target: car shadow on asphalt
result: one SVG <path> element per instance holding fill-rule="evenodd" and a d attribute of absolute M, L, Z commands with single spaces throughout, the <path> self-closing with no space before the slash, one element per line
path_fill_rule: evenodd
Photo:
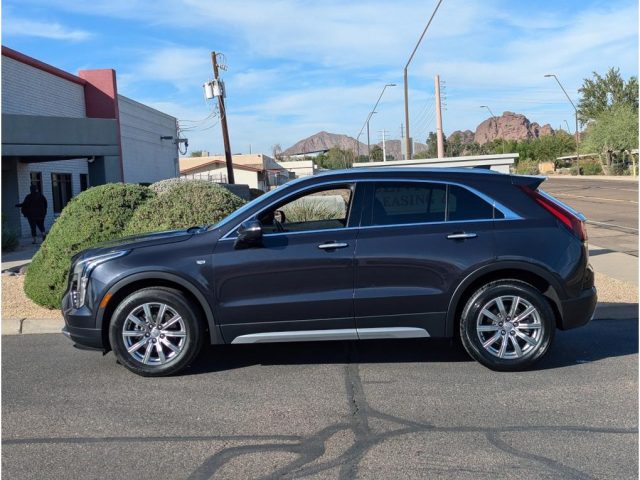
<path fill-rule="evenodd" d="M 230 370 L 257 365 L 267 366 L 271 365 L 342 364 L 355 362 L 362 364 L 389 363 L 452 363 L 473 362 L 458 340 L 440 339 L 408 339 L 400 340 L 334 341 L 246 345 L 222 345 L 206 347 L 194 363 L 182 374 L 191 375 Z M 546 370 L 588 363 L 608 358 L 629 355 L 638 353 L 638 304 L 599 304 L 594 320 L 583 327 L 566 331 L 556 331 L 555 341 L 546 357 L 534 366 L 532 370 Z"/>

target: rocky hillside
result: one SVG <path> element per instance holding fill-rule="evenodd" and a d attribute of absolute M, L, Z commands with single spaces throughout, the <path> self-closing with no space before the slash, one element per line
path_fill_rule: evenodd
<path fill-rule="evenodd" d="M 462 135 L 463 143 L 470 143 L 474 141 L 481 145 L 492 141 L 498 138 L 509 140 L 525 140 L 555 133 L 554 129 L 548 124 L 541 126 L 537 122 L 532 122 L 524 115 L 511 112 L 504 112 L 501 116 L 496 118 L 490 117 L 478 125 L 474 133 L 469 130 L 463 132 L 459 131 L 453 132 L 448 138 L 456 134 Z"/>
<path fill-rule="evenodd" d="M 328 133 L 330 132 L 322 131 L 299 141 L 282 152 L 283 157 L 327 150 L 333 147 L 337 147 L 344 150 L 350 150 L 357 154 L 358 147 L 355 139 L 347 135 Z M 366 153 L 367 149 L 367 145 L 359 142 L 360 155 Z"/>

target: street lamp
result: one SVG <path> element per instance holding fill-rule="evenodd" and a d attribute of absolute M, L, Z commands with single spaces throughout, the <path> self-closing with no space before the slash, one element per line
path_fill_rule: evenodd
<path fill-rule="evenodd" d="M 369 161 L 371 160 L 370 153 L 370 145 L 369 126 L 369 122 L 372 115 L 377 112 L 375 110 L 379 103 L 387 87 L 393 87 L 397 85 L 393 83 L 385 84 L 372 110 L 368 115 L 366 120 L 357 137 L 358 140 L 365 127 L 367 128 L 367 139 L 368 157 Z M 359 155 L 359 142 L 358 144 L 358 157 Z"/>
<path fill-rule="evenodd" d="M 377 111 L 371 111 L 366 121 L 367 137 L 367 154 L 369 163 L 371 161 L 370 142 L 370 137 L 369 122 L 371 118 L 372 115 L 377 113 Z"/>
<path fill-rule="evenodd" d="M 548 78 L 553 77 L 556 81 L 562 90 L 572 106 L 574 108 L 575 114 L 576 132 L 575 130 L 576 142 L 576 158 L 577 174 L 580 175 L 580 171 L 579 142 L 580 141 L 579 136 L 578 111 L 578 110 L 561 83 L 555 74 L 545 74 L 544 77 Z"/>
<path fill-rule="evenodd" d="M 489 107 L 485 105 L 481 105 L 480 108 L 484 108 L 488 110 L 492 118 L 494 119 L 496 127 L 496 137 L 497 139 L 498 129 L 498 123 L 497 118 L 493 113 Z M 505 144 L 504 139 L 501 139 L 503 154 L 505 153 Z"/>
<path fill-rule="evenodd" d="M 426 26 L 404 68 L 403 74 L 404 80 L 404 96 L 405 118 L 405 143 L 406 159 L 411 159 L 410 150 L 410 139 L 409 121 L 408 98 L 408 68 L 417 50 L 439 7 L 443 0 L 439 0 Z"/>

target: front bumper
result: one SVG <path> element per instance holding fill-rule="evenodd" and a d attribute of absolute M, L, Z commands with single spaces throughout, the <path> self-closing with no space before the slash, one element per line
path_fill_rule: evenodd
<path fill-rule="evenodd" d="M 597 303 L 597 294 L 596 287 L 594 286 L 582 291 L 579 297 L 561 301 L 562 314 L 561 329 L 566 330 L 579 327 L 587 324 L 593 316 Z"/>
<path fill-rule="evenodd" d="M 73 342 L 82 346 L 97 349 L 105 349 L 102 332 L 102 328 L 96 328 L 96 320 L 95 315 L 90 309 L 85 306 L 79 309 L 74 309 L 71 303 L 70 296 L 67 292 L 63 298 L 62 303 L 62 312 L 65 322 L 65 326 L 62 333 L 73 341 Z"/>

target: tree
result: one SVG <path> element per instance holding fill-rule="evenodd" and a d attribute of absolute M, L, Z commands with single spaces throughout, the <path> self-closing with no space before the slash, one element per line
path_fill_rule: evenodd
<path fill-rule="evenodd" d="M 204 152 L 201 150 L 195 150 L 190 153 L 190 157 L 202 157 Z"/>
<path fill-rule="evenodd" d="M 605 112 L 620 105 L 626 105 L 638 111 L 638 86 L 637 77 L 633 76 L 626 82 L 620 77 L 619 69 L 611 67 L 604 77 L 593 71 L 593 79 L 584 79 L 583 85 L 579 90 L 581 97 L 578 106 L 578 113 L 580 121 L 584 124 L 595 119 Z"/>
<path fill-rule="evenodd" d="M 581 145 L 581 150 L 586 153 L 598 152 L 606 165 L 610 166 L 617 161 L 623 161 L 632 149 L 638 149 L 638 109 L 632 105 L 624 104 L 619 104 L 601 113 L 587 128 L 584 140 Z"/>
<path fill-rule="evenodd" d="M 371 161 L 382 161 L 383 159 L 383 152 L 382 148 L 378 145 L 375 145 L 371 147 Z"/>
<path fill-rule="evenodd" d="M 281 144 L 277 143 L 271 146 L 273 158 L 277 160 L 281 160 L 282 158 L 282 149 Z"/>
<path fill-rule="evenodd" d="M 350 150 L 343 150 L 337 147 L 333 147 L 325 154 L 320 154 L 313 159 L 315 163 L 322 168 L 331 169 L 337 169 L 350 168 L 354 161 L 354 153 Z"/>

